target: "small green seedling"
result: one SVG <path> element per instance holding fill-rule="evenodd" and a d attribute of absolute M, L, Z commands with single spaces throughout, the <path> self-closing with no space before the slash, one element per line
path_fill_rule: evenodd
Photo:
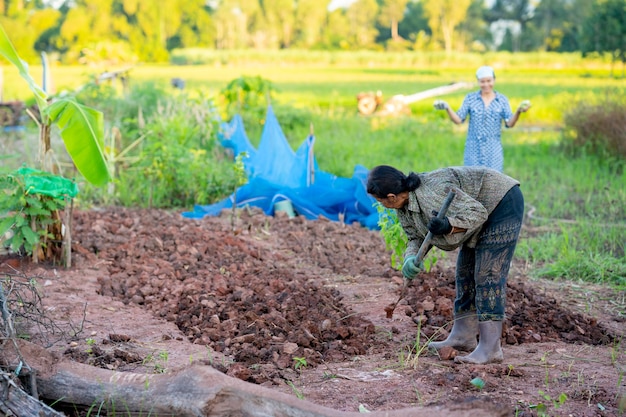
<path fill-rule="evenodd" d="M 89 354 L 93 353 L 92 352 L 92 346 L 94 346 L 96 342 L 95 339 L 91 338 L 87 338 L 86 340 L 86 344 L 89 346 L 86 351 Z"/>
<path fill-rule="evenodd" d="M 297 370 L 298 370 L 307 366 L 307 363 L 306 358 L 302 357 L 293 357 L 294 365 L 294 369 Z"/>

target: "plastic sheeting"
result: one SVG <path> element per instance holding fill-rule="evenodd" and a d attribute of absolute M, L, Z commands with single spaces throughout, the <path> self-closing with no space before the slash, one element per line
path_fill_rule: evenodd
<path fill-rule="evenodd" d="M 366 168 L 360 165 L 355 166 L 352 178 L 341 177 L 319 170 L 313 151 L 315 140 L 314 135 L 309 135 L 295 152 L 291 148 L 270 106 L 267 112 L 265 123 L 258 149 L 254 148 L 248 138 L 241 118 L 238 114 L 228 123 L 223 126 L 222 145 L 232 149 L 236 156 L 245 151 L 248 156 L 243 161 L 249 182 L 237 189 L 235 193 L 220 202 L 210 205 L 195 205 L 193 211 L 181 213 L 186 218 L 199 218 L 219 215 L 222 210 L 232 208 L 235 203 L 238 208 L 249 206 L 261 208 L 267 215 L 274 215 L 275 203 L 286 200 L 290 201 L 296 214 L 314 220 L 322 216 L 331 220 L 350 224 L 357 222 L 370 229 L 378 229 L 378 213 L 374 205 L 375 199 L 367 194 L 365 184 L 368 172 Z"/>

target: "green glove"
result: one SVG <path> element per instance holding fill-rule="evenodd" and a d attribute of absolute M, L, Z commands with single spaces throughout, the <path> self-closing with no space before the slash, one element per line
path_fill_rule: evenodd
<path fill-rule="evenodd" d="M 423 263 L 415 264 L 416 256 L 410 256 L 405 259 L 403 264 L 402 271 L 403 277 L 409 280 L 415 278 L 419 272 L 425 269 L 424 268 Z"/>

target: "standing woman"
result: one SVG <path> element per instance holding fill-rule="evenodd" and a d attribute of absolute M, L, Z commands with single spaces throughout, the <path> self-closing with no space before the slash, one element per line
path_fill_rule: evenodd
<path fill-rule="evenodd" d="M 434 105 L 436 109 L 446 111 L 450 119 L 456 124 L 462 124 L 469 114 L 470 118 L 464 154 L 464 166 L 484 166 L 503 172 L 503 151 L 501 141 L 501 130 L 502 120 L 507 128 L 514 127 L 522 113 L 528 111 L 530 104 L 528 100 L 523 101 L 515 113 L 512 113 L 508 98 L 494 90 L 495 80 L 495 74 L 493 68 L 489 66 L 482 66 L 475 72 L 481 90 L 467 94 L 458 112 L 454 112 L 450 107 L 447 102 L 440 100 L 435 101 Z"/>
<path fill-rule="evenodd" d="M 414 279 L 423 268 L 421 264 L 415 265 L 416 255 L 428 232 L 433 234 L 431 244 L 445 251 L 460 249 L 457 260 L 455 277 L 456 297 L 454 303 L 454 322 L 449 336 L 442 342 L 431 342 L 429 346 L 438 349 L 449 346 L 458 350 L 471 351 L 469 355 L 456 357 L 455 362 L 481 364 L 503 361 L 503 355 L 500 340 L 505 317 L 506 285 L 509 269 L 523 220 L 524 200 L 518 181 L 497 171 L 483 167 L 452 167 L 419 174 L 413 173 L 405 174 L 392 166 L 381 165 L 372 169 L 368 175 L 367 192 L 377 199 L 385 208 L 396 209 L 399 221 L 408 239 L 402 270 L 405 279 Z M 437 213 L 450 190 L 455 191 L 456 195 L 443 219 L 437 219 Z"/>

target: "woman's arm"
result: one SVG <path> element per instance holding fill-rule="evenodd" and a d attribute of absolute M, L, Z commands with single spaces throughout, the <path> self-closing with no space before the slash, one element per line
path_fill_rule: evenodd
<path fill-rule="evenodd" d="M 516 111 L 513 115 L 506 123 L 507 127 L 510 128 L 514 127 L 517 122 L 518 121 L 521 114 L 522 113 L 528 111 L 531 106 L 529 101 L 525 99 L 520 105 Z"/>
<path fill-rule="evenodd" d="M 446 106 L 446 111 L 451 121 L 455 123 L 456 124 L 461 124 L 462 122 L 461 118 L 458 116 L 456 112 L 455 112 L 448 106 L 447 108 Z"/>

